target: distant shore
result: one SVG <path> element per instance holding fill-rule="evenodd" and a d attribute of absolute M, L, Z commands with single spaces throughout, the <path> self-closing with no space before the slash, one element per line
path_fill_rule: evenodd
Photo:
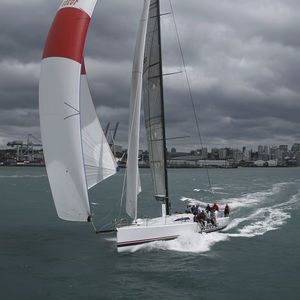
<path fill-rule="evenodd" d="M 246 168 L 287 168 L 287 167 L 291 168 L 298 167 L 296 166 L 197 166 L 181 165 L 183 166 L 178 165 L 176 166 L 169 166 L 166 168 L 171 169 L 206 169 L 229 169 Z M 45 164 L 31 163 L 33 164 L 0 164 L 0 167 L 22 167 L 20 168 L 29 167 L 45 167 Z M 141 165 L 143 166 L 139 166 L 139 168 L 150 168 L 149 166 Z M 126 167 L 127 166 L 121 165 L 120 168 L 125 169 Z"/>

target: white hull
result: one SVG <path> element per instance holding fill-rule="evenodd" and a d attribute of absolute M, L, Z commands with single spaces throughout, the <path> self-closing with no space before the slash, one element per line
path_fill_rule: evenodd
<path fill-rule="evenodd" d="M 118 252 L 131 251 L 135 246 L 146 243 L 162 240 L 170 240 L 175 239 L 184 234 L 190 232 L 196 232 L 200 233 L 205 232 L 210 232 L 220 230 L 226 227 L 229 222 L 229 218 L 222 217 L 217 219 L 217 226 L 208 225 L 202 229 L 199 223 L 193 221 L 193 214 L 175 214 L 177 215 L 168 216 L 152 219 L 139 219 L 134 223 L 128 226 L 118 227 L 117 230 L 117 246 Z"/>

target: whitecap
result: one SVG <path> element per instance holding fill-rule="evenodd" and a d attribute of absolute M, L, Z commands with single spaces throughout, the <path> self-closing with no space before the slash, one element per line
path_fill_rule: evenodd
<path fill-rule="evenodd" d="M 0 175 L 0 178 L 34 178 L 47 177 L 47 175 Z"/>
<path fill-rule="evenodd" d="M 107 241 L 112 242 L 117 242 L 117 240 L 116 236 L 114 237 L 109 237 L 103 238 Z"/>

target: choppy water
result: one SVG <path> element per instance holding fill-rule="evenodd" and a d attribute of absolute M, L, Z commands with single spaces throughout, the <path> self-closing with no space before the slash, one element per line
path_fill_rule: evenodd
<path fill-rule="evenodd" d="M 200 235 L 196 234 L 185 236 L 173 241 L 157 242 L 137 247 L 133 253 L 117 254 L 114 235 L 96 235 L 89 224 L 65 222 L 57 218 L 45 170 L 41 168 L 12 168 L 0 167 L 0 188 L 1 192 L 0 205 L 0 299 L 165 299 L 215 299 L 219 297 L 226 299 L 300 299 L 299 281 L 300 277 L 300 168 L 258 168 L 218 169 L 209 170 L 212 181 L 212 191 L 208 187 L 205 170 L 187 169 L 169 170 L 169 179 L 173 211 L 183 211 L 186 204 L 195 203 L 203 207 L 215 201 L 223 208 L 227 202 L 231 208 L 231 222 L 226 231 Z M 119 210 L 123 176 L 122 172 L 94 188 L 90 194 L 97 227 L 104 225 L 119 215 Z M 151 178 L 149 170 L 145 169 L 140 171 L 144 191 L 139 204 L 139 217 L 159 215 L 160 207 L 151 198 Z"/>

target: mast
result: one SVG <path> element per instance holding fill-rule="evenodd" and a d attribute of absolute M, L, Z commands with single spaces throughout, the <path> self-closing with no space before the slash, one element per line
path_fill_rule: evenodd
<path fill-rule="evenodd" d="M 164 100 L 163 85 L 162 64 L 162 51 L 161 36 L 161 32 L 160 11 L 160 0 L 157 0 L 157 6 L 158 26 L 159 47 L 159 59 L 160 67 L 161 97 L 161 101 L 162 121 L 163 140 L 164 156 L 164 160 L 165 164 L 164 165 L 165 185 L 166 193 L 165 198 L 166 210 L 166 214 L 170 216 L 170 205 L 168 193 L 168 186 L 167 165 L 167 159 L 166 138 L 165 129 Z"/>

